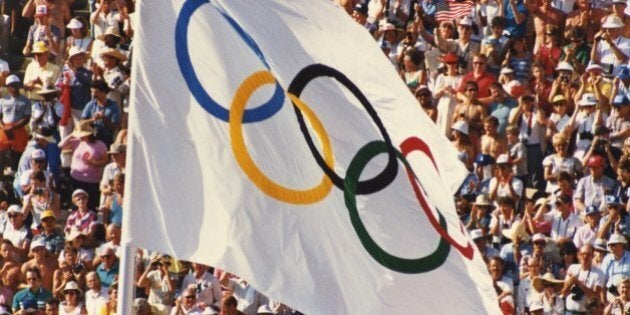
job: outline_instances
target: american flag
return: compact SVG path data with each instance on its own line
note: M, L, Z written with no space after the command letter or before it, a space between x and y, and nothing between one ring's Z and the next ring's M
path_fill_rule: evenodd
M474 2L471 0L436 0L436 13L435 17L438 22L445 21L452 21L457 18L459 18L470 15L474 7Z

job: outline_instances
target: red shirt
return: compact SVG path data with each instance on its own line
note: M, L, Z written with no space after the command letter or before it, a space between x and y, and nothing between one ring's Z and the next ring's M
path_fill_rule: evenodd
M478 98L484 98L490 96L490 86L493 82L497 82L495 76L485 71L479 78L474 77L474 73L472 71L464 75L461 81L460 85L457 90L459 92L464 92L467 81L475 81L478 85L479 89L478 94Z

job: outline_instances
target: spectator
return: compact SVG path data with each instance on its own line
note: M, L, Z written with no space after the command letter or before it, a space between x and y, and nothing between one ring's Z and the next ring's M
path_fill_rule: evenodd
M98 313L96 311L101 304L107 303L109 297L107 288L103 287L98 276L95 271L91 271L86 274L86 279L87 289L85 293L85 302L86 310L88 315L95 315Z
M598 207L592 205L585 208L584 213L586 224L579 228L576 232L574 237L573 242L577 247L581 247L585 245L593 244L598 235L599 230L600 226L600 222L601 214Z
M185 276L182 282L180 291L183 291L188 288L194 288L197 297L197 301L209 306L213 305L218 307L220 303L222 295L221 290L221 286L217 278L212 274L208 272L208 266L196 263L192 263L192 268L193 272Z
M60 26L54 25L49 16L49 8L44 4L36 6L35 13L35 23L29 28L26 44L23 49L23 54L27 56L32 52L36 55L34 43L41 42L50 48L51 52L55 55L59 55L60 51L60 44L65 30L63 20Z
M32 268L37 267L40 271L40 284L45 290L52 291L53 287L53 275L58 266L55 258L50 256L50 254L47 249L43 240L39 239L32 242L31 247L31 251L30 253L33 258L22 265L21 270L24 275L26 271Z
M78 259L77 250L68 243L64 248L63 254L65 259L59 265L61 267L54 272L53 281L53 289L52 291L55 296L62 294L69 282L73 282L80 285L81 287L85 287L85 278L86 268Z
M20 94L20 81L18 77L14 75L9 75L6 80L6 86L9 93L10 94L0 99L0 154L9 156L8 161L3 163L3 166L7 166L16 167L16 162L18 158L25 150L28 139L27 132L25 128L29 121L31 116L31 103L27 98Z
M591 245L585 245L580 248L579 255L579 264L571 265L567 271L567 275L565 279L565 284L562 290L562 297L566 298L566 310L570 312L584 313L589 311L586 306L588 299L597 299L604 286L605 280L602 271L592 266L593 249Z
M592 205L599 208L604 206L605 195L615 191L618 184L616 181L604 175L603 173L605 166L604 158L598 155L594 155L589 158L587 166L590 168L590 174L580 179L577 186L574 196L574 203L575 209L581 213L585 209L586 205Z
M48 45L42 41L38 41L33 44L32 52L34 56L34 60L29 63L25 71L24 78L24 90L27 91L27 97L32 100L41 100L41 97L36 92L40 90L44 86L53 82L59 76L60 70L58 66L49 61L49 56L50 50Z
M114 135L118 129L120 124L120 110L118 104L117 104L106 96L110 90L106 82L101 80L92 82L91 89L93 100L88 103L85 107L81 117L82 120L89 120L94 128L96 139L103 141L108 146L113 143Z
M110 287L118 277L119 269L119 263L117 258L115 255L115 251L111 246L106 246L99 255L101 259L101 263L96 266L96 272L98 275L103 286L106 287ZM110 301L112 296L110 291Z
M26 288L21 290L16 293L13 299L12 306L14 312L18 312L20 310L26 310L34 304L26 303L28 300L35 301L33 308L37 308L38 303L44 304L47 300L52 298L52 294L41 286L41 275L39 269L34 267L35 268L28 269L25 273L27 284Z
M158 256L150 262L150 268L147 268L138 281L138 287L149 289L149 296L148 301L152 308L153 314L169 314L171 308L170 306L173 301L174 285L171 280L169 274L168 269L171 264L170 258L166 256ZM195 301L181 301L178 306L188 309L193 307ZM184 297L190 296L196 301L196 291L185 289L184 292ZM178 314L177 312L170 314Z

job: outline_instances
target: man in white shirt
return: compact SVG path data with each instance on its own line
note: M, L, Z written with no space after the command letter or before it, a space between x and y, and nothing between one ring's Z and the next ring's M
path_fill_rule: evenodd
M109 297L108 293L107 288L103 287L97 274L93 271L86 274L86 282L88 289L85 293L85 302L87 313L89 315L93 315L97 314L98 307L103 304L107 302Z
M564 286L561 292L562 297L566 298L566 314L588 314L586 306L587 300L598 298L605 282L604 275L600 269L592 266L593 250L592 245L585 245L580 248L578 255L579 264L573 264L568 268Z
M621 69L621 65L626 64L630 55L630 39L622 36L623 29L625 26L624 21L619 17L615 15L609 15L604 20L601 31L597 33L595 37L596 43L593 47L592 59L603 66L607 71L612 65L612 75L617 76Z

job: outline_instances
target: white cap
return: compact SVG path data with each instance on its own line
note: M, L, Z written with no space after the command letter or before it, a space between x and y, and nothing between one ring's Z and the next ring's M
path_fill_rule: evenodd
M70 22L65 26L69 29L80 29L84 26L83 25L78 19L74 18L70 20Z
M465 26L470 26L470 28L473 24L473 21L471 17L470 16L466 16L460 20L458 24L458 25Z
M468 135L469 133L469 127L468 123L462 120L458 120L458 121L454 123L451 127L451 129L456 130L464 134Z
M498 156L496 160L496 164L511 164L511 161L508 155L506 154L502 154Z
M537 233L533 236L532 241L532 242L543 241L547 242L547 239L544 234L540 233Z
M470 236L472 240L475 240L480 239L484 237L484 234L482 230L480 229L475 229L470 232Z
M568 62L562 61L558 63L558 65L555 70L558 71L563 70L573 72L574 70L574 68Z
M604 28L623 28L625 25L621 18L616 15L611 14L605 18L605 22L603 23L601 27Z
M605 69L602 66L596 63L589 63L589 64L586 68L586 70L587 72L593 70L599 70L603 71Z
M581 98L578 102L578 105L583 106L593 106L597 104L597 100L594 94L592 93L584 93Z
M505 67L501 69L500 74L510 74L514 73L513 69L512 69L508 67Z
M8 207L7 212L8 213L18 213L22 214L22 209L20 205L12 205Z
M79 194L84 194L85 196L89 196L89 195L85 190L81 189L76 189L72 194L72 198L73 198Z
M74 56L79 54L86 53L86 51L81 48L77 46L72 46L69 50L68 54L68 58L70 58Z
M39 247L45 247L44 237L39 237L34 239L30 246L31 251L36 248Z
M7 86L14 83L21 83L21 81L17 75L12 74L8 76L5 81L5 85L7 85Z

